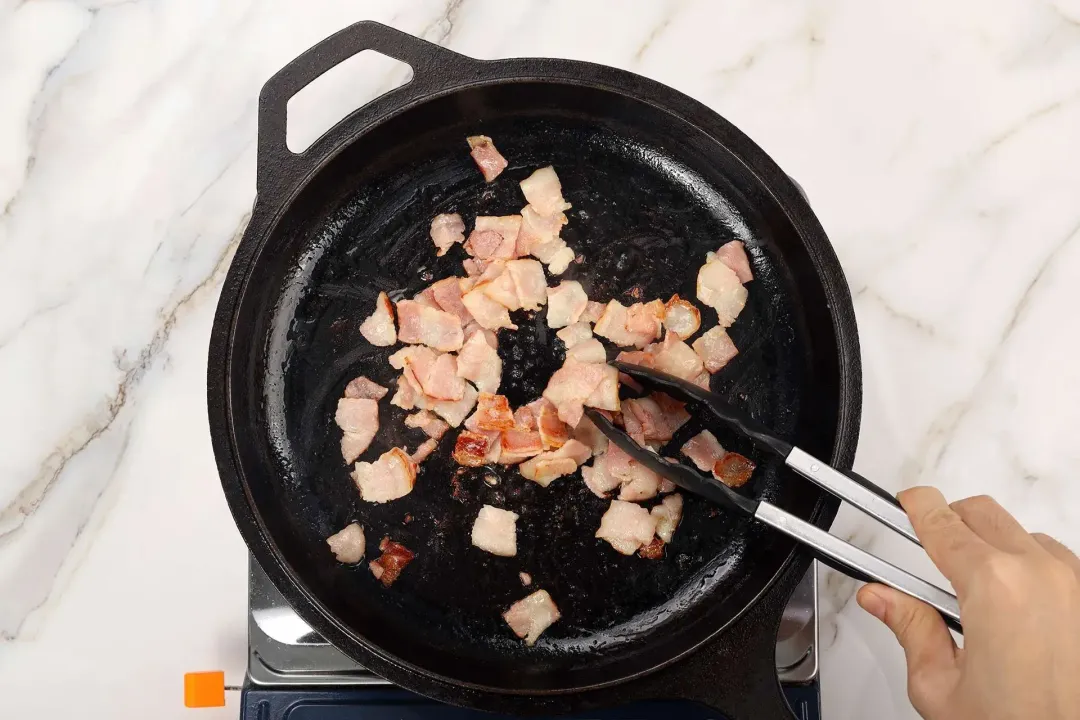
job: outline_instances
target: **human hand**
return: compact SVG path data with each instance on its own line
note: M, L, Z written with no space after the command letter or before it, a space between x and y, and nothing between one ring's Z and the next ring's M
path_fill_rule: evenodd
M958 648L940 615L926 604L878 583L863 586L856 597L860 605L891 628L905 652L908 670L908 694L916 710L927 720L1074 720L1080 717L1080 558L1049 536L1029 533L992 498L980 495L948 504L938 489L918 487L901 492L899 498L930 558L951 583L957 593L964 632L964 648Z

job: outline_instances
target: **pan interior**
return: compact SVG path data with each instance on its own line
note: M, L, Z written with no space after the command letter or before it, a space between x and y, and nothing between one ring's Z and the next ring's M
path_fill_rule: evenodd
M451 458L454 432L422 466L412 494L381 506L361 501L340 455L333 411L347 381L362 374L392 389L397 374L385 360L394 348L372 348L357 331L381 289L397 300L449 275L463 275L461 247L438 259L427 232L434 214L458 211L471 229L474 216L516 213L525 204L517 183L539 166L555 165L571 208L563 237L583 258L558 279L578 279L593 300L632 302L679 295L695 301L695 276L707 252L734 238L746 243L755 275L746 308L730 332L741 354L713 378L713 389L725 393L777 432L828 458L835 438L839 394L835 339L819 279L791 222L747 168L713 139L668 113L624 95L566 84L531 82L470 89L425 102L364 134L318 172L285 212L261 251L237 315L232 384L237 444L255 511L296 579L335 624L367 648L457 682L517 691L589 686L647 670L691 648L732 620L778 571L791 549L788 542L689 496L682 524L661 561L622 556L593 536L608 502L589 493L578 473L542 488L521 478L512 466L460 470ZM504 392L514 406L537 398L563 358L563 348L540 314L514 313L519 332L499 332ZM724 447L755 457L760 466L745 490L808 518L819 500L818 491L782 472L780 462L757 454L743 440L713 426ZM563 615L531 649L512 635L499 616L509 605L539 587L549 591ZM470 527L483 503L518 512L518 557L497 558L470 545ZM376 582L366 566L384 535L416 551L416 559L389 590ZM388 402L380 403L381 431L363 459L371 460L395 444L413 450L425 436L402 425L406 413ZM511 165L494 183L485 184L468 154L465 135L489 134ZM336 563L324 539L354 520L365 528L369 556L357 567ZM668 454L704 426L696 418L677 435ZM704 307L702 328L716 324L715 313ZM529 588L518 577L522 570L533 577Z

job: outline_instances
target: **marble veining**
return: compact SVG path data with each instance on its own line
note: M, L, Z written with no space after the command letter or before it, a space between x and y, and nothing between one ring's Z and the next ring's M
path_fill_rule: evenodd
M1029 526L1080 548L1080 497L1072 479L1080 457L1072 432L1080 425L1077 306L1080 299L1080 2L1072 0L953 2L683 0L639 1L372 0L361 4L328 0L0 0L0 427L0 694L16 714L48 716L77 708L92 717L181 716L180 673L219 666L239 681L244 664L244 550L220 494L205 421L205 350L217 292L254 200L256 98L264 79L319 39L361 18L376 19L473 57L556 56L610 64L665 82L714 108L761 144L803 187L837 249L855 297L865 371L864 421L856 468L890 489L934 482L952 498L991 492ZM902 656L889 635L853 604L854 582L828 573L823 584L823 681L826 718L915 718L905 696ZM290 115L290 132L311 139L355 106L403 82L405 68L395 65L318 89L317 101ZM845 509L834 530L860 545L936 577L918 550ZM204 717L235 717L235 699Z

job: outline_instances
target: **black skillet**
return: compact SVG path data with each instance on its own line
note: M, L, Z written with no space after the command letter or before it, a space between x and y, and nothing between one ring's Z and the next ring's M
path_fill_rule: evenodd
M855 451L861 402L859 351L849 291L828 239L794 183L753 142L707 107L661 84L617 69L550 58L476 61L375 23L362 22L331 36L290 63L263 86L259 107L257 199L219 300L209 351L208 404L215 453L228 503L251 552L299 614L340 650L402 687L451 703L516 714L563 713L643 699L698 699L738 719L787 717L774 666L774 643L782 609L810 560L785 539L689 496L683 523L661 561L621 556L592 536L606 507L575 475L543 489L500 467L496 487L484 483L485 469L459 473L450 456L453 436L426 462L410 496L381 506L361 502L339 454L332 412L346 382L360 373L389 385L388 349L371 348L357 332L379 289L405 296L442 277L460 273L461 249L437 260L427 229L435 213L507 214L524 205L516 183L538 166L554 164L573 208L563 237L586 259L563 276L580 280L594 300L694 297L694 277L706 253L730 238L746 242L755 274L746 308L731 331L741 354L713 379L713 389L725 393L766 425L840 468L849 468ZM330 67L367 48L411 65L414 79L350 114L300 155L285 145L286 102ZM502 390L515 405L536 398L563 356L540 315L518 315L521 332L499 334L506 365ZM417 558L389 590L376 583L366 567L337 564L323 539L354 519L364 524L371 549L386 534L416 551ZM769 457L759 457L760 466L745 490L827 528L838 503ZM536 586L549 590L564 614L531 649L510 635L499 613ZM519 512L519 557L497 558L470 547L467 530L484 502ZM491 185L481 181L463 139L478 132L492 136L511 167ZM395 443L414 448L424 438L402 426L402 411L382 402L382 431L368 455L374 457ZM741 438L719 434L726 447L755 454ZM675 438L675 445L701 429L691 424ZM523 569L535 579L529 591L518 580Z

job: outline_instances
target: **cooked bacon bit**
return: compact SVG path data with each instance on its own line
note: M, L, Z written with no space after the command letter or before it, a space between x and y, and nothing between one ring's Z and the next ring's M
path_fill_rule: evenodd
M454 460L460 465L476 467L486 464L486 459L492 439L491 435L465 430L460 433L457 438L453 455Z
M400 448L395 447L382 455L375 463L356 462L352 476L360 492L362 499L368 502L381 503L400 498L410 493L415 483L416 467L409 456Z
M692 348L673 334L669 333L662 344L650 346L653 351L652 367L660 371L688 380L697 377L704 369L702 360Z
M535 430L528 430L513 428L502 432L500 442L500 454L498 459L499 463L509 465L519 463L527 459L540 454L544 449L540 433Z
M615 550L625 555L632 555L641 547L652 542L656 526L656 519L644 508L634 503L617 500L612 500L611 504L601 519L601 524L595 535L596 538L605 540L610 543Z
M479 325L490 330L496 330L504 327L516 330L517 326L512 323L506 306L494 300L485 292L485 287L491 283L478 283L475 287L464 295L462 301Z
M588 298L580 283L576 281L562 281L556 288L547 288L548 309L547 314L547 325L552 328L562 328L578 321L588 302Z
M461 322L458 317L450 313L423 305L415 301L403 300L396 305L400 324L398 338L403 343L426 345L440 351L456 351L461 349L464 340Z
M523 585L527 587L532 584L532 578L530 574L525 572L519 572L519 578Z
M461 301L463 291L461 286L467 279L456 277L449 277L434 283L429 289L440 310L448 312L458 317L463 327L469 324L473 319L468 310Z
M437 256L442 257L455 244L464 242L465 225L460 215L456 213L452 214L439 214L431 221L430 236L437 249Z
M572 206L563 199L561 183L553 167L547 166L534 171L528 178L520 182L521 190L529 204L542 216L553 216L563 212Z
M516 520L520 517L516 513L485 504L480 510L471 531L471 541L474 546L492 554L503 557L514 557L516 553Z
M471 156L480 170L486 182L492 182L507 166L507 161L499 152L494 145L490 137L482 135L467 137Z
M665 328L680 339L685 340L697 332L700 327L700 311L690 302L681 298L678 294L674 294L666 304L666 311L663 323Z
M559 237L562 228L567 222L566 216L562 212L548 216L543 215L530 205L521 210L522 223L517 240L516 254L520 257L532 255L544 262L542 255L549 256L567 245ZM532 252L535 248L537 253Z
M367 399L380 400L388 393L388 389L372 381L364 376L359 376L348 383L343 393L345 398L358 399Z
M662 332L666 309L664 303L659 300L654 300L647 303L635 303L627 309L626 331L634 337L634 345L642 348L651 342L659 338Z
M664 543L659 537L655 537L650 543L641 547L638 551L639 556L646 559L661 559L664 554Z
M543 487L547 487L553 480L576 471L578 467L590 457L591 451L588 447L576 440L569 440L558 450L542 453L524 463L519 467L519 471L523 477L537 483Z
M388 537L384 537L380 543L379 547L382 552L382 556L368 564L372 574L386 587L390 587L398 578L405 567L414 559L415 555L411 550L396 542L390 541Z
M543 632L552 624L560 619L560 613L549 594L544 590L538 590L525 598L516 602L503 614L503 618L517 637L524 639L528 646L532 646Z
M342 429L341 452L346 463L351 463L367 449L379 428L378 401L373 399L342 397L338 402L335 417L336 424Z
M326 542L339 562L350 564L358 563L363 558L365 551L365 538L363 530L359 524L354 522L327 538Z
M607 351L601 342L593 337L574 346L566 351L566 359L581 363L598 363L602 364L607 362Z
M514 422L517 429L528 431L538 429L538 425L537 414L543 407L537 403L547 403L542 399L521 407L514 411ZM536 413L533 408L536 408Z
M753 280L753 276L744 245L741 241L731 241L722 246L715 254L715 258L730 268L739 278L740 282L744 284Z
M580 320L567 326L556 332L556 335L566 346L569 349L582 342L593 338L593 334L590 325L586 322Z
M493 430L498 431L512 429L515 425L514 416L508 400L505 396L483 392L479 393L477 409L475 414L477 427L482 430Z
M559 419L557 409L548 401L542 398L543 404L540 408L540 413L536 420L537 425L544 449L548 450L560 448L569 440L569 427Z
M724 456L726 452L717 439L710 431L705 430L689 440L682 446L681 451L685 456L689 458L698 469L707 472L711 471L717 462Z
M436 448L438 443L436 439L430 438L423 442L410 456L410 458L414 464L419 464L426 460Z
M661 393L655 393L647 397L624 400L623 418L628 433L634 436L641 434L642 442L650 440L670 440L676 431L690 419L690 415L684 410L684 405ZM633 426L638 432L630 431Z
M442 437L449 428L449 425L429 411L422 410L405 417L404 424L408 427L421 429L431 439L437 441Z
M494 487L499 484L499 477L493 474L489 474L484 476L484 482L490 486Z
M502 368L502 361L499 357L497 352L489 343L484 331L478 330L469 335L457 358L457 372L459 376L473 381L479 391L483 393L496 393L501 382Z
M440 400L431 402L431 409L453 427L458 427L465 418L469 415L476 403L478 395L477 390L470 384L466 382L463 397L459 400Z
M591 301L589 301L579 320L584 322L595 323L600 319L606 307L606 305L602 303Z
M716 310L719 324L724 327L731 326L745 305L748 294L736 273L724 263L713 258L700 268L697 279L697 299Z
M547 283L543 267L538 261L530 259L519 259L509 261L506 266L506 270L512 280L518 299L518 303L523 310L537 310L547 302Z
M735 488L740 487L748 481L756 467L755 463L748 458L740 454L728 451L721 459L716 462L713 468L713 474L720 480L730 487Z
M661 504L654 506L649 513L656 519L656 534L663 543L670 543L674 533L681 520L683 507L683 497L679 494L673 494L664 498Z
M619 410L618 393L618 372L612 367L605 364L593 363L580 363L570 360L553 374L542 395L556 406L560 420L572 426L576 426L582 417L584 405L615 411Z
M359 325L361 334L370 344L381 347L391 346L397 342L397 334L395 329L393 307L386 293L380 292L376 302L375 311Z
M703 362L704 367L710 374L719 371L738 354L738 350L728 334L722 327L717 326L706 331L703 335L693 342L693 349L699 356Z

